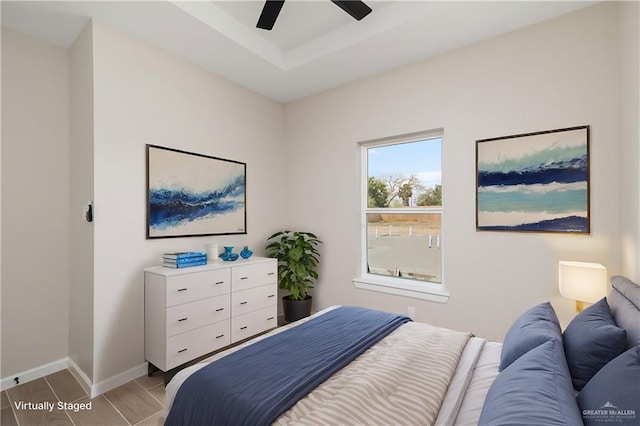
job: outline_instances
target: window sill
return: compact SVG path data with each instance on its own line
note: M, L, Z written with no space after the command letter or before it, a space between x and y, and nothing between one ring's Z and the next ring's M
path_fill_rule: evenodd
M359 278L353 279L354 286L360 289L380 292L408 297L440 303L448 303L449 293L445 291L441 285L425 282L417 282L410 280L393 277L386 277L367 274Z

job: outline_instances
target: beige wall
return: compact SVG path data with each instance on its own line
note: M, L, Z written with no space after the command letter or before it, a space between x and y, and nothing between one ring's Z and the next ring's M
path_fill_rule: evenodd
M640 282L640 104L640 2L621 2L619 12L620 48L620 67L619 88L620 102L619 107L620 129L620 189L621 197L620 201L621 253L621 268L620 272L636 282Z
M557 261L563 259L602 262L613 273L620 272L618 217L618 86L617 5L605 3L543 23L287 105L285 110L288 164L289 224L310 229L323 239L321 281L314 291L316 310L335 304L356 304L406 313L409 306L416 308L417 320L469 331L494 339L501 339L513 318L536 303L551 300L565 324L573 314L573 302L561 299L557 287ZM443 277L451 296L447 305L356 289L350 281L358 275L361 245L359 234L360 158L357 142L441 128L445 128L442 149L443 177ZM591 124L591 232L588 236L482 232L475 231L475 141L479 139L580 125Z
M69 259L69 196L68 185L69 175L68 86L67 51L2 28L2 245L5 249L2 254L2 357L1 376L5 377L64 358L68 355Z
M162 252L181 250L204 250L207 242L238 246L249 245L259 254L263 251L265 238L285 223L283 116L282 105L258 95L103 24L95 23L93 30L94 88L94 199L96 208L94 228L94 382L100 382L144 362L143 267L160 264ZM240 161L247 163L247 236L234 236L145 240L146 213L145 182L145 147L148 143Z
M85 221L82 214L84 205L93 200L94 172L93 123L93 73L92 26L88 25L82 32L69 50L70 96L70 175L69 186L70 194L69 217L70 243L70 257L73 261L70 270L69 315L69 356L86 376L88 380L93 381L93 292L94 251L93 224Z

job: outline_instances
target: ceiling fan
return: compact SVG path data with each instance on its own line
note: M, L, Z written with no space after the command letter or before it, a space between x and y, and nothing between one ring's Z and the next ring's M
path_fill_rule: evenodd
M286 0L266 0L262 11L256 26L258 28L268 30L272 29L285 1ZM362 1L356 0L330 0L354 18L359 21L369 14L373 10Z

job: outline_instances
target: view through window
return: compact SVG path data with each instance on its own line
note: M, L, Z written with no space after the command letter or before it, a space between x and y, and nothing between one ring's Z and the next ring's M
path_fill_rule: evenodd
M441 135L409 142L365 145L367 167L366 236L366 250L367 272L371 274L404 278L435 283L442 283L442 234L441 230L442 208L441 163Z

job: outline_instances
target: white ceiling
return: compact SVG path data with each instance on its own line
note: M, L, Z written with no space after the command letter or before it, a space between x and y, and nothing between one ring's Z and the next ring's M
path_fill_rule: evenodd
M591 5L597 1L386 1L364 0L374 11L361 21L356 21L329 0L287 0L272 31L259 30L255 26L263 5L263 1L31 1L1 1L2 25L64 47L69 47L91 17L107 23L248 88L280 102L288 102L328 89L520 28Z

